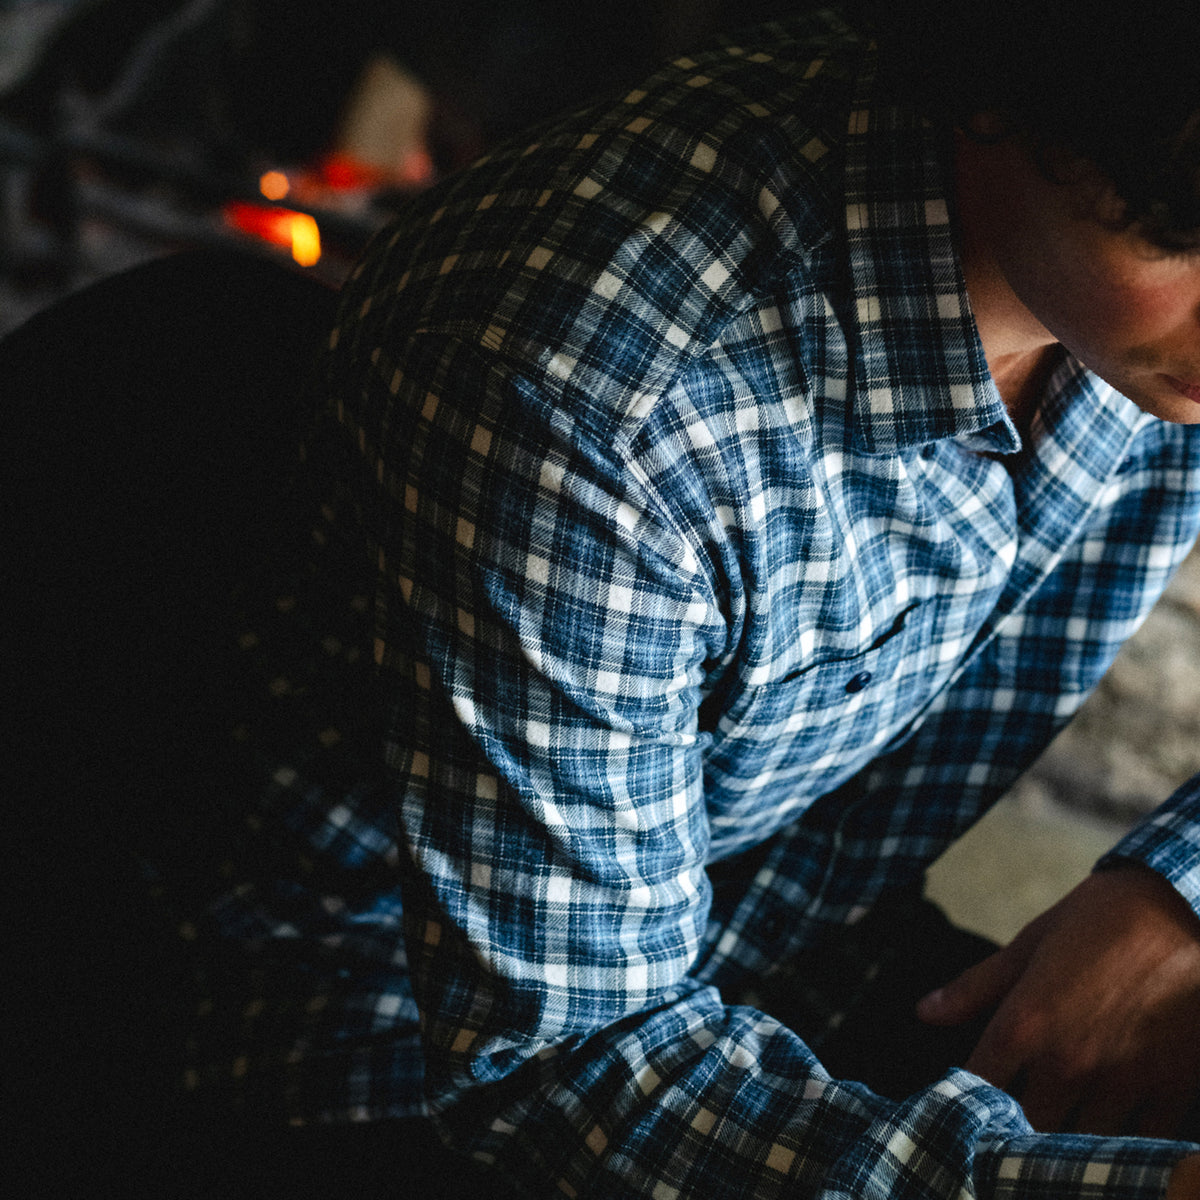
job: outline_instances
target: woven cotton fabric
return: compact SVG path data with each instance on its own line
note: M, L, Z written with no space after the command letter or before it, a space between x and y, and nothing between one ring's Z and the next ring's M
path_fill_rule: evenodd
M877 91L872 47L832 17L800 19L674 63L626 95L550 125L418 198L370 250L348 287L328 358L325 438L334 444L338 528L372 574L371 636L388 731L368 785L339 788L277 748L261 761L272 784L256 815L301 842L308 866L289 875L250 866L202 918L202 932L258 980L232 1061L205 1067L307 1122L431 1112L449 1140L539 1195L604 1196L1158 1196L1178 1144L1034 1135L1010 1097L959 1070L898 1103L828 1076L799 1031L737 1001L778 964L856 921L889 889L907 887L1033 760L1080 704L1157 597L1197 533L1200 447L1196 431L1156 422L1064 354L1028 432L1015 428L988 373L956 256L948 147L936 131ZM1119 851L1162 869L1200 911L1197 788L1186 789ZM756 868L714 889L721 868L748 854Z

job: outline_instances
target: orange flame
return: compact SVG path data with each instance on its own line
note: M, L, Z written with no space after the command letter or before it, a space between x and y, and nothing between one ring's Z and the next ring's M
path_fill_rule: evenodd
M238 230L279 246L288 248L297 264L306 267L315 265L321 257L320 233L315 219L310 215L282 208L262 206L244 202L230 202L223 209L226 222Z
M387 168L371 163L345 151L333 151L326 155L319 164L316 173L321 184L336 192L359 191L392 186L417 188L426 186L434 181L435 169L431 154L423 146L413 148L406 152L394 166Z

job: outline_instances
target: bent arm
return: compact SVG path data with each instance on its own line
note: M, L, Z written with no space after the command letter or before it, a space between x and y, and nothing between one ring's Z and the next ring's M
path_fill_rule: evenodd
M390 631L380 659L397 688L398 737L391 751L401 832L406 935L423 1029L427 1092L434 1115L455 1146L518 1179L532 1194L677 1196L864 1195L945 1198L963 1192L1031 1196L1050 1177L1063 1197L1086 1192L1100 1164L1123 1194L1158 1196L1180 1149L1174 1144L1034 1136L1009 1096L961 1071L898 1104L854 1084L831 1080L798 1035L752 1009L734 1008L690 977L710 901L704 866L707 830L700 787L695 680L720 626L690 558L648 494L630 504L629 482L605 476L604 454L557 439L550 422L534 465L527 421L520 446L504 446L505 427L452 411L450 388L432 406L422 388L423 418L410 430L412 451L430 465L407 505L397 557L381 556ZM463 356L455 382L467 396L508 384L473 354Z

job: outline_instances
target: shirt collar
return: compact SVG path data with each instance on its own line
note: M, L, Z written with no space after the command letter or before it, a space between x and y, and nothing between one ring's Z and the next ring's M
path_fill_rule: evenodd
M953 235L953 189L949 186L950 150L945 138L913 111L884 102L876 94L874 54L867 55L848 121L846 167L846 234L858 351L849 396L853 443L865 453L883 454L949 437L965 438L974 449L1005 454L1020 450L1021 441L988 370L968 299Z

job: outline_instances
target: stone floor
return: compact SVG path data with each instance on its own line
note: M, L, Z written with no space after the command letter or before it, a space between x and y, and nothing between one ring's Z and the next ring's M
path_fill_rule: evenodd
M1200 552L1194 551L1140 631L1124 648L1105 679L1075 719L997 807L934 867L929 888L960 923L1006 942L1028 921L1067 892L1136 819L1158 806L1181 783L1200 771Z
M1027 923L1052 905L1088 874L1094 862L1116 842L1126 827L1049 801L1036 785L1022 783L934 865L928 876L928 894L942 905L956 923L1005 944Z

